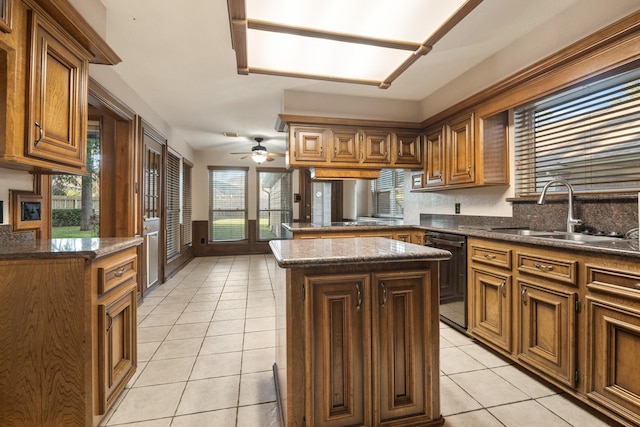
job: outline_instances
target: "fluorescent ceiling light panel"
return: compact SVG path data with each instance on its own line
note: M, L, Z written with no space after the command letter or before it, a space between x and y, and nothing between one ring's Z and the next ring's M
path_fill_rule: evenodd
M421 56L429 52L434 44L483 0L252 0L228 0L233 46L236 51L239 74L257 73L371 84L385 88Z

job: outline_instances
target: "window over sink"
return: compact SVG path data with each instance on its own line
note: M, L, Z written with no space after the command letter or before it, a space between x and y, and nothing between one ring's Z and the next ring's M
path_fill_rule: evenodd
M640 60L628 65L538 100L515 110L515 158L516 196L540 193L544 185L554 179L563 179L571 183L575 190L584 192L610 190L630 191L640 189L640 93Z

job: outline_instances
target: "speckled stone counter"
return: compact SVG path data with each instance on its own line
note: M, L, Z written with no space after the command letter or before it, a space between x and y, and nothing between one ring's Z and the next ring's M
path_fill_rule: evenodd
M4 242L0 247L0 259L39 258L50 258L83 257L89 259L98 258L131 247L140 245L144 240L140 237L118 237L114 238L72 238L43 240L9 241Z
M307 425L326 425L339 417L341 425L440 426L445 422L440 413L439 368L439 303L438 262L450 258L451 252L380 237L356 237L350 238L287 240L270 241L270 246L274 254L274 267L271 271L276 303L276 361L273 372L277 382L278 400L286 425L300 425L304 419Z
M448 251L407 243L379 237L359 237L361 238L335 239L283 240L271 240L270 246L280 267L288 268L293 267L304 267L338 265L360 263L394 262L419 260L428 261L437 261L449 259L451 255Z

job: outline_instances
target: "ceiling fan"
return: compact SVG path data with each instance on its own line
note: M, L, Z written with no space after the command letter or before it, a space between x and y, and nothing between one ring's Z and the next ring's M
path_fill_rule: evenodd
M244 159L250 156L255 163L260 164L266 161L273 161L275 157L283 157L286 155L283 153L276 153L267 151L267 148L260 144L265 139L261 137L257 137L253 139L257 142L257 145L252 147L251 152L240 152L230 153L235 155L240 154L244 154L244 156L239 159Z

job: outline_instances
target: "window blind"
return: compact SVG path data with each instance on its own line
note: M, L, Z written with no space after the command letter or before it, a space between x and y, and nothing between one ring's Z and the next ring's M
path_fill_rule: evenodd
M209 184L209 201L210 205L209 214L209 241L234 241L246 239L247 217L247 180L248 168L221 168L210 166L209 171L210 175Z
M182 222L183 226L182 231L182 237L183 247L191 246L192 242L192 164L183 159L182 168Z
M166 175L167 179L166 238L167 261L179 254L181 248L180 243L180 182L181 174L180 172L181 158L175 155L171 152L168 152L167 161L167 170Z
M398 169L383 169L380 173L380 177L372 182L373 208L373 216L403 217L404 208L404 170Z
M554 179L563 179L571 183L576 191L633 190L640 188L640 69L627 68L592 82L568 89L515 110L515 160L516 196L540 193L544 185ZM550 191L564 191L563 188L551 187Z
M281 224L292 222L293 218L292 201L292 171L268 170L258 169L258 239L263 240L280 239L285 237Z

